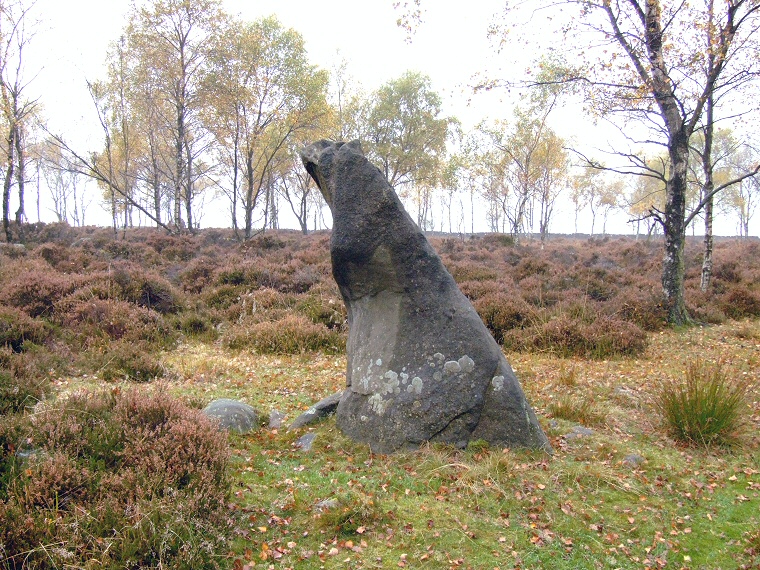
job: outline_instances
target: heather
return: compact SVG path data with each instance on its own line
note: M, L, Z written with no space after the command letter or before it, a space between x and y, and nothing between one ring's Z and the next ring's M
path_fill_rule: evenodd
M443 261L505 351L556 452L551 456L496 449L475 442L466 450L434 446L385 458L341 436L332 419L307 429L318 436L313 451L306 453L294 445L301 433L265 428L245 436L222 436L196 411L217 397L238 398L256 407L264 417L275 408L290 421L318 400L345 386L346 312L331 276L328 233L271 232L241 243L226 230L204 230L195 235L167 236L150 229L130 230L116 240L107 229L31 226L26 247L0 248L0 518L0 568L111 567L212 568L410 567L455 568L757 567L760 560L757 537L758 472L757 453L760 286L760 244L752 240L717 241L713 284L708 292L699 291L700 243L691 241L686 251L687 301L697 325L680 331L667 327L659 298L661 243L654 239L561 237L516 245L500 236L430 237ZM714 530L728 537L700 542Z

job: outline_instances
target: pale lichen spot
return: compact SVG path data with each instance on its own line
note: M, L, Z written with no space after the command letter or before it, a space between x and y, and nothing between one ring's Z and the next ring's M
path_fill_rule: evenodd
M449 374L455 374L461 372L462 368L459 363L460 362L454 361L447 361L444 365L444 371Z
M377 366L381 366L382 364L382 359L377 359L375 362L375 363Z
M367 422L369 418L365 415L362 415L360 418L361 421L363 422Z
M381 415L385 412L385 410L387 403L383 398L381 394L377 393L371 396L368 400L368 402L371 408L376 414Z
M398 374L394 371L390 370L385 373L384 377L388 380L383 386L382 394L400 393Z
M475 364L472 358L467 355L463 355L458 361L459 367L460 365L462 372L469 373L473 371L475 367Z
M419 377L414 377L410 385L406 389L408 393L412 393L421 394L423 383L422 379Z
M443 380L442 379L442 375L440 371L436 371L433 375L433 379L437 381Z
M499 376L495 376L492 380L492 385L494 389L494 391L500 391L503 389L505 377L501 375L497 375Z
M400 377L402 382L405 386L408 380L409 376L407 373L402 372L400 375Z
M433 355L433 358L439 361L439 362L443 362L445 360L445 356L442 353L438 352Z

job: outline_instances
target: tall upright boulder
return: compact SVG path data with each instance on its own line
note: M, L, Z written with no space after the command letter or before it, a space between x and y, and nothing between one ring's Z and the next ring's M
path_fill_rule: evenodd
M347 383L337 408L337 425L349 438L369 444L373 452L384 453L416 447L427 441L464 446L470 441L481 439L505 447L551 448L512 370L499 347L430 244L405 209L382 173L365 158L359 142L337 143L322 140L306 147L301 153L305 167L315 181L333 213L333 231L330 244L333 274L347 307L349 325Z

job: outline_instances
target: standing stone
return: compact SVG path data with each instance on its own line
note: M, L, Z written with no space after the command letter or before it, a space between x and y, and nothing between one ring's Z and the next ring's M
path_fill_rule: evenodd
M333 214L331 253L333 273L347 308L349 321L347 385L337 408L337 425L349 438L369 444L373 452L385 453L414 448L427 441L449 443L463 448L469 441L483 439L494 445L550 449L549 443L501 350L473 308L379 170L367 161L358 142L342 143L319 141L301 150L304 165L317 184Z

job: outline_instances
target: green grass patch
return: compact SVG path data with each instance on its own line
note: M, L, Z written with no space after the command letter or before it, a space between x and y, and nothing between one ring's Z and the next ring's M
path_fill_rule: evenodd
M663 417L670 433L676 440L685 443L705 446L734 444L741 438L741 431L745 426L748 407L748 392L749 386L746 382L734 379L725 366L719 363L713 364L703 361L697 361L688 363L683 381L674 380L664 381L656 395L656 405Z

